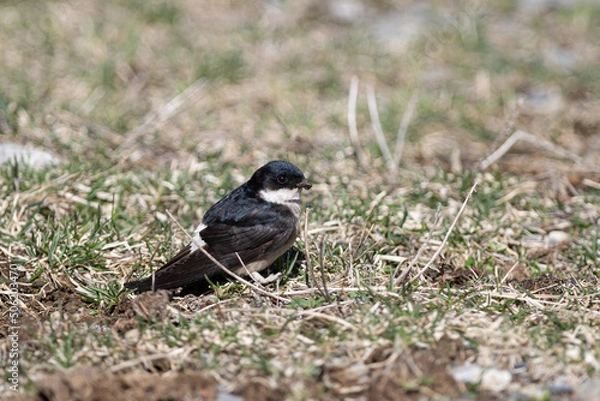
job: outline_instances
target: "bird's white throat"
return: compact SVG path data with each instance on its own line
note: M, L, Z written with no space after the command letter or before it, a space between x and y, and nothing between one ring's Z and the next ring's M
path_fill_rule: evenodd
M299 203L300 199L300 189L296 188L291 189L285 188L282 188L274 190L261 190L258 195L264 200L268 202L279 204L284 204L288 205L291 203Z
M264 200L268 202L284 205L288 207L297 220L300 216L300 189L298 188L289 189L285 188L281 188L276 190L261 190L258 195Z

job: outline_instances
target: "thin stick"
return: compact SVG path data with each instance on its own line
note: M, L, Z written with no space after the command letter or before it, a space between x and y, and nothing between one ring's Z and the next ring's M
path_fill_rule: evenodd
M307 269L311 283L310 282L311 286L315 287L321 292L322 292L317 282L313 266L310 257L309 246L308 223L308 207L305 212L304 227L304 236L303 234L305 245L305 253Z
M396 298L400 298L400 295L394 292L390 292L388 287L381 286L367 287L355 286L350 287L328 287L328 291L331 293L344 293L351 292L368 291L374 293L378 295L382 295L390 296ZM289 296L294 296L310 294L316 293L320 290L316 288L306 288L308 289L300 290L287 291L283 294Z
M348 245L349 261L349 265L348 269L349 275L349 279L350 285L354 286L356 282L355 280L354 271L354 267L353 263L354 257L354 252L351 241L349 241Z
M143 356L130 360L122 362L109 368L110 373L115 373L120 371L134 367L139 364L144 364L158 360L165 359L172 360L178 354L183 354L182 352L178 352L182 349L176 349L166 353L160 353L151 355ZM184 355L182 355L184 360L188 358Z
M354 76L351 81L348 102L348 108L347 115L350 138L357 160L362 167L366 166L364 159L364 155L361 147L358 135L356 116L357 99L358 95L359 81L358 77Z
M360 232L361 232L356 248L357 253L362 245L365 238L365 233L370 232L367 229L367 225L371 216L375 209L386 195L387 195L387 191L383 191L376 195L376 196L372 202L371 201L370 207L365 216L364 221L361 227Z
M283 315L288 315L326 320L337 323L349 329L356 330L356 327L352 324L341 318L336 316L321 312L319 312L325 310L338 306L336 305L327 305L307 310L298 310L285 308L274 310L269 310L267 313L270 318L276 317L279 318L283 318L286 316L280 316L279 313ZM237 311L246 313L246 314L250 313L255 316L260 317L265 317L265 311L254 308L234 308L223 308L222 311L224 313Z
M595 189L600 189L600 183L594 181L587 178L584 178L581 183L584 185L588 186Z
M323 235L319 244L320 248L319 257L319 267L321 275L324 296L327 302L327 303L331 303L331 298L328 291L324 267L324 235Z
M438 249L429 261L417 275L411 279L410 283L414 282L417 279L436 261L448 240L458 220L464 211L468 202L472 195L476 187L480 183L477 178L474 183L466 197L463 203L444 238Z
M522 140L538 146L545 150L556 154L561 157L568 159L579 164L583 161L581 157L544 139L539 138L529 133L519 130L517 130L495 151L480 163L480 170L484 170L504 156L517 141Z
M176 96L170 101L160 110L154 113L149 113L142 125L138 126L132 133L128 135L121 145L116 150L116 154L120 154L125 149L139 138L147 133L153 128L161 124L170 118L178 112L188 103L197 96L199 95L206 85L207 80L203 78L198 80L184 90L183 92Z
M226 273L233 277L238 281L244 284L259 293L265 295L282 302L286 303L290 303L292 301L290 299L281 297L264 290L263 289L244 279L230 270L222 264L203 248L202 244L201 244L181 226L181 225L172 215L167 209L166 212L180 230L184 232L189 239L195 244L198 249L202 252L216 265Z
M519 264L521 262L517 261L512 266L504 276L501 280L500 283L502 285L510 275L513 271Z
M418 98L416 94L411 97L407 106L405 110L399 129L396 143L394 153L394 165L399 166L405 142L405 139L408 127L413 116L415 111Z
M518 97L513 107L505 121L504 126L500 134L494 140L490 148L497 148L499 144L507 139L515 129L515 120L517 119L521 112L522 107L524 103L524 97Z
M379 117L376 98L374 89L372 85L369 85L367 94L369 111L372 123L372 126L376 136L377 142L380 148L389 170L392 172L396 172L397 169L394 163L393 159L386 141Z
M243 261L241 257L238 252L235 252L237 258L249 277L251 278L254 283L262 288L264 288L264 287L263 283L259 282L252 274L248 269L246 265Z
M297 312L297 316L307 316L311 318L317 318L334 322L339 324L349 329L356 330L356 328L350 323L336 316L318 312L314 312L310 310L305 310Z
M416 264L424 250L427 248L432 237L434 229L437 227L441 214L441 204L438 203L438 205L432 226L428 233L426 238L424 242L418 250L415 256L409 263L398 278L395 280L394 285L396 286L400 284L404 279L407 275L412 269L412 267ZM394 273L393 277L395 277L399 268L400 268L401 264L399 264L396 269Z
M152 276L151 285L151 292L155 292L155 274L156 272L154 268L153 267L151 278ZM151 262L152 261L156 255L156 254L158 251L158 247L155 249L150 257Z

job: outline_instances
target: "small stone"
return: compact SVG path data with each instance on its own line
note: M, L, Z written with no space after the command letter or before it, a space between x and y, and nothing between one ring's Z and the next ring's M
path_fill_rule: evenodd
M139 341L140 337L140 333L138 329L132 329L128 331L127 331L124 336L125 341L131 344L137 343Z
M513 392L509 393L506 399L512 401L530 401L533 399L537 399L529 395L519 391L515 391L517 392Z
M518 392L526 396L528 401L531 400L539 400L548 398L548 391L542 388L538 385L532 384L522 386Z
M565 106L565 101L559 89L555 88L536 88L528 91L527 93L523 94L524 98L524 110L533 114L542 115L552 115L563 111Z
M566 349L565 353L565 357L570 361L573 362L577 362L581 360L581 349L575 346L570 346Z
M558 376L552 383L547 386L548 391L553 395L568 394L573 394L573 388L568 382L567 378L564 376Z
M49 152L42 150L13 143L0 143L0 164L16 161L24 164L36 170L40 170L60 162L58 157Z
M527 365L525 362L521 361L516 363L515 364L511 370L511 373L514 374L522 374L526 372L527 370Z
M483 373L481 381L481 388L493 392L500 392L504 390L508 387L512 380L512 374L507 370L502 370L494 368L486 369Z
M481 380L483 369L479 365L466 363L467 364L450 368L450 373L455 381L459 382L472 384L473 383L477 383Z
M571 394L573 393L573 389L570 385L566 384L550 384L548 387L549 392L554 395L563 394Z
M245 400L241 397L228 393L219 392L217 395L216 401L243 401Z
M549 66L566 70L571 70L581 61L581 57L579 56L578 52L567 48L556 46L551 45L544 48L542 52L544 63Z
M335 18L343 22L354 22L360 19L364 16L366 12L365 7L360 1L352 0L330 0L328 3L328 8L331 15Z
M439 21L435 21L431 12L431 7L425 2L415 2L402 8L397 11L390 12L373 19L370 31L377 40L390 51L404 51L407 47L418 39L432 27L439 23Z
M575 397L576 401L595 401L600 400L600 376L596 376L598 377L591 378L585 381L581 384L577 390Z
M570 240L570 238L569 234L563 231L551 231L548 235L547 237L548 245L552 247L561 243L566 242Z

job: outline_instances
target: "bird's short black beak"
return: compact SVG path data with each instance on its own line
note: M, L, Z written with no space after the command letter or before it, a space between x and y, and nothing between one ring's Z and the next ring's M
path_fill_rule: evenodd
M307 179L303 179L298 185L299 188L308 190L312 187L312 183L310 183Z

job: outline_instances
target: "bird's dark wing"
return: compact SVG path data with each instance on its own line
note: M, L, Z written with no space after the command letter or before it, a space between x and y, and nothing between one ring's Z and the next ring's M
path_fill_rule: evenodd
M208 227L202 231L201 236L214 256L224 265L231 269L241 266L240 258L246 266L262 259L272 259L271 255L275 253L281 255L285 250L280 249L294 239L296 234L295 221L287 221L282 219L282 221L273 221L269 223L250 226L231 226L224 224L219 224Z
M247 265L263 259L270 260L273 254L281 255L285 251L284 247L292 241L296 234L296 220L288 208L280 205L263 205L259 208L250 208L248 213L244 215L236 214L234 219L213 218L210 224L199 233L205 244L204 249L229 269L234 269L241 266L238 256ZM204 280L209 277L222 273L222 269L217 266L200 250L192 251L191 243L183 249L165 265L155 273L154 284L154 289L167 289L187 286ZM135 289L140 292L150 290L152 286L152 276L142 280L127 283L126 287Z
M221 269L209 260L209 259L203 252L199 251L192 252L190 243L158 270L154 274L154 287L152 275L146 278L138 281L132 281L125 284L125 288L134 289L139 292L147 291L153 289L170 289L185 286L192 283L204 280L206 276L211 276L221 271Z

